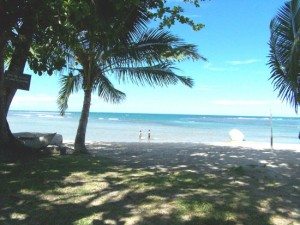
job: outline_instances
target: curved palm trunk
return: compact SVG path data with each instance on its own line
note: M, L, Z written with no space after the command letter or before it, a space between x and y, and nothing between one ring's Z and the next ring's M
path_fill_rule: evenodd
M90 91L89 89L84 91L84 100L79 123L75 140L74 147L76 153L87 153L87 150L85 144L85 139L87 126L90 108L91 102L91 89Z

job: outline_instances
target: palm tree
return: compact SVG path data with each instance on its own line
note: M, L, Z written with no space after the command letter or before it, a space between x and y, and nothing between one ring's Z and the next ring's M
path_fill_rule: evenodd
M174 63L188 58L196 60L199 59L205 59L197 53L196 46L184 43L181 39L165 31L156 29L147 29L139 27L128 34L128 42L124 43L119 42L118 44L105 42L99 43L94 43L90 41L82 43L81 48L77 47L73 54L76 60L81 66L81 68L74 68L70 74L61 78L61 88L59 93L58 102L61 114L64 114L68 106L68 99L71 94L82 89L84 90L84 100L79 124L74 144L75 152L86 153L85 142L85 137L91 101L91 93L97 91L98 96L108 102L117 103L125 99L125 94L114 87L109 78L113 76L120 82L130 82L143 85L147 84L153 86L163 86L174 85L180 82L189 87L192 87L193 83L192 79L184 76L180 76L175 73Z
M279 11L275 18L271 21L270 25L271 35L269 43L270 46L269 63L271 70L271 74L270 79L271 79L275 89L279 91L278 95L281 99L286 101L293 106L297 113L300 102L300 88L298 83L297 85L297 79L300 75L300 0L291 0L284 5Z

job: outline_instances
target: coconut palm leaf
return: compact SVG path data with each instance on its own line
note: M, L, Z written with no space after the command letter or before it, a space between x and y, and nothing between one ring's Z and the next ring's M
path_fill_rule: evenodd
M293 106L297 113L300 102L299 93L299 84L297 84L297 76L300 76L300 0L293 0L286 3L279 11L276 17L271 21L270 25L271 35L269 43L270 48L269 61L268 63L271 69L271 74L270 78L274 86L274 89L278 91L279 98L286 101Z
M72 93L77 92L82 86L82 76L80 75L72 76L74 75L70 75L66 76L62 76L60 79L60 86L59 95L57 101L57 102L59 109L61 115L64 115L68 107L68 103L69 97Z
M181 39L167 31L156 29L148 29L150 30L145 30L137 35L134 40L131 41L131 48L135 50L143 50L151 54L155 53L159 53L159 56L163 56L177 61L179 54L185 57L186 60L188 58L196 60L198 59L207 60L199 54L195 45L187 44Z
M143 85L147 84L151 86L163 86L174 85L180 82L189 87L193 87L193 80L190 78L178 75L174 73L174 69L170 63L156 64L158 65L139 67L123 67L115 68L114 71L116 75L119 82L131 82L137 85Z
M187 44L177 37L165 31L154 29L148 29L150 30L145 30L137 35L136 35L135 39L126 45L119 45L113 48L106 50L104 54L104 59L111 59L110 62L111 66L118 64L126 64L140 63L144 61L148 64L152 64L161 63L167 60L180 61L184 59L188 59L199 60L197 59L207 60L197 52L196 46L191 44Z
M126 99L126 94L116 89L110 81L106 76L102 74L100 70L98 70L98 73L97 80L95 80L94 84L94 88L97 89L98 89L98 96L104 100L104 101L116 104L121 102Z

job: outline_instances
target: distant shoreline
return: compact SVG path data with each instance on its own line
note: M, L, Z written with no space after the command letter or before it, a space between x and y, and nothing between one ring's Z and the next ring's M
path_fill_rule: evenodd
M203 115L199 116L187 115L157 114L107 113L91 113L89 117L86 140L91 141L124 142L136 142L139 138L139 130L142 134L142 138L147 138L148 130L151 130L151 136L154 142L182 142L205 143L227 142L230 141L229 132L233 129L237 129L243 133L246 141L270 143L270 121L268 117L240 116L214 116ZM13 133L24 132L55 133L61 134L64 140L72 141L75 138L80 116L80 113L73 113L69 112L62 118L58 112L20 111L10 111L8 118L9 125ZM298 136L300 128L300 119L294 118L273 117L273 135L274 143L280 143L299 144Z

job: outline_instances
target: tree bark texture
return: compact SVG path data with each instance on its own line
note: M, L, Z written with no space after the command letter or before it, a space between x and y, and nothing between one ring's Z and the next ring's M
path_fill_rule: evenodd
M20 154L20 152L24 151L32 153L30 148L26 147L15 138L12 134L9 127L7 120L7 115L12 101L17 89L8 87L4 87L4 75L2 72L0 83L1 90L0 105L1 110L0 111L1 115L0 125L1 129L0 132L1 140L0 144L2 149L10 154ZM18 41L15 47L10 64L8 70L11 73L16 74L22 76L28 56L30 47L31 46L34 28L33 18L28 18L23 24L18 35Z
M6 102L5 101L5 96L4 77L4 51L6 43L4 36L0 37L0 135L1 133L0 140L0 153L4 153L5 149L4 145L5 145L4 139L5 140L9 139L8 138L7 129L6 119L5 114L6 116L5 106Z
M85 144L85 139L87 126L90 108L91 102L91 92L93 92L89 89L85 90L84 91L84 100L81 115L77 132L74 145L75 153L87 153L87 150Z
M25 66L28 57L33 35L34 29L33 17L29 19L24 21L24 22L20 30L19 36L19 40L16 46L15 47L14 53L13 53L11 62L8 69L9 72L15 74L22 76ZM6 113L7 113L11 104L13 98L17 90L18 89L11 88L7 88L6 91L7 92L6 97Z

